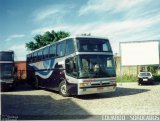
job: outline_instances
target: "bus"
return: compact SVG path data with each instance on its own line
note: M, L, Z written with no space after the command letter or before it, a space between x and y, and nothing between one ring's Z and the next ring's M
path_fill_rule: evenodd
M36 50L31 52L32 53L27 54L27 77L28 83L37 88L45 88L54 90L58 91L63 96L76 95L80 95L91 94L96 93L111 92L116 90L116 78L115 65L113 56L113 52L109 41L107 38L103 38L90 36L76 36L72 37L68 37L59 41Z
M9 51L0 51L0 78L1 86L1 90L6 89L6 86L8 89L8 87L10 88L14 86L14 51L7 50Z

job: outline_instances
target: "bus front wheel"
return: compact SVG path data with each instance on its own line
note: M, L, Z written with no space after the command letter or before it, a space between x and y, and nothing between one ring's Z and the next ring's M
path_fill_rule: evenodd
M67 97L71 95L67 92L67 88L66 83L65 81L62 81L59 86L59 92L62 96Z

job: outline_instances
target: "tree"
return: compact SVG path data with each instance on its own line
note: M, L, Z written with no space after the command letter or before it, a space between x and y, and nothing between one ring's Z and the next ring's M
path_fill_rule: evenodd
M158 66L155 66L151 65L153 66L148 66L147 69L149 71L153 74L157 74L156 73L158 69Z
M70 34L69 32L61 31L55 32L53 29L50 33L49 31L46 32L42 35L39 34L33 37L35 41L36 42L31 41L31 42L26 43L26 46L27 50L31 50L32 51L39 48L51 43L58 41L61 39L65 38L71 35Z

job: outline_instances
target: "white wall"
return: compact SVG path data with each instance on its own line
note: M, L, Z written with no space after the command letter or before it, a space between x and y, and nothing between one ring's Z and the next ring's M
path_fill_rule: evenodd
M121 54L122 66L133 65L146 65L159 64L159 42L157 41L146 41L142 42L143 41L139 42L132 42L124 43L120 43L120 48Z

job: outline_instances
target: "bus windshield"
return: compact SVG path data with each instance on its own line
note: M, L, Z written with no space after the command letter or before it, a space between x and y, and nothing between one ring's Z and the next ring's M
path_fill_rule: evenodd
M13 64L11 63L5 63L7 64L4 63L2 64L0 64L0 71L1 69L0 74L0 78L11 78L13 74Z
M111 77L115 77L116 75L114 65L113 56L107 55L80 55L79 58L79 78L96 78Z
M109 41L107 39L103 39L91 38L77 38L77 43L78 51L85 52L99 52L108 51L112 51L110 45Z
M13 61L13 52L1 52L0 55L0 61Z

